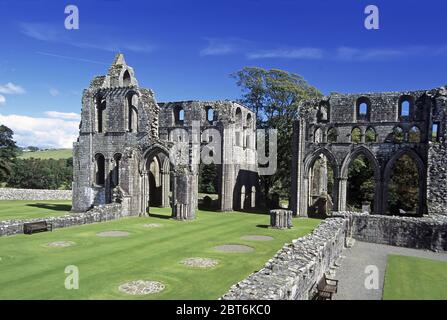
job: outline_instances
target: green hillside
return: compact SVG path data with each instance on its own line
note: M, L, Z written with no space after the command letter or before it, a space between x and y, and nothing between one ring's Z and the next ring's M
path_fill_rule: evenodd
M71 157L72 157L72 149L49 149L51 150L46 150L30 152L23 152L18 158L25 159L33 158L38 159L67 159Z

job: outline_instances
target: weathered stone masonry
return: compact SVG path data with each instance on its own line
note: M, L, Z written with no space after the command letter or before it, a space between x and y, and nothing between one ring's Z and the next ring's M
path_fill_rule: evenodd
M0 188L0 200L72 200L72 190L56 190L34 189L26 189L4 188Z
M417 214L446 214L447 198L447 146L446 131L447 91L445 87L432 90L394 93L341 94L335 93L320 100L306 101L300 108L300 119L294 123L291 208L295 215L307 216L309 208L314 205L315 197L324 194L324 188L312 189L313 169L314 163L323 157L334 173L334 187L331 196L333 203L333 211L345 211L346 207L348 169L352 161L359 155L365 156L374 168L375 192L373 207L374 214L388 214L388 187L394 163L403 155L409 156L417 167L420 181ZM360 132L360 141L353 141L354 130Z
M201 153L221 151L221 163L216 164L218 175L219 210L226 211L237 209L250 209L257 205L259 191L255 145L256 123L254 113L238 103L227 101L188 101L164 103L157 103L153 91L139 87L132 68L125 63L123 55L119 53L106 76L95 77L83 95L79 137L73 148L74 176L73 187L73 211L84 212L97 205L118 202L133 215L146 215L150 206L172 207L172 217L181 220L194 218L197 204L199 166Z
M94 223L114 220L129 216L129 212L123 211L121 204L109 204L107 205L93 208L87 212L83 213L68 214L63 216L24 220L16 220L0 221L0 236L8 236L18 234L23 234L23 224L38 221L45 221L52 224L53 228L62 228Z
M333 213L333 218L325 219L310 235L294 240L290 244L286 244L262 269L234 285L230 289L221 299L230 300L304 300L312 298L312 293L315 289L315 285L336 263L346 244L353 238L360 241L436 251L447 251L447 217L440 215L429 216L421 218L374 215L350 212Z

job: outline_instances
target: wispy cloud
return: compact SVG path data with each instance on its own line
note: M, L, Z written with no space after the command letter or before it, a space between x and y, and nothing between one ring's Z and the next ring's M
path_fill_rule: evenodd
M403 48L399 49L387 48L366 48L362 49L349 47L337 47L335 58L339 60L350 61L368 61L387 60L394 59L411 55L417 53L413 50L407 50Z
M80 115L76 113L72 112L64 113L66 112L51 111L47 111L46 110L45 115L51 118L61 119L74 120L80 120Z
M25 92L25 90L20 86L10 82L8 82L8 83L4 85L0 85L0 93L3 94L12 94L10 95L17 94L24 94Z
M71 35L74 33L69 33L64 29L56 27L52 25L41 23L34 23L23 22L19 23L19 31L26 36L41 41L58 43L80 48L92 49L113 52L124 51L128 51L140 53L146 53L153 52L157 48L155 45L142 42L143 41L130 42L127 40L108 39L103 37L91 42L76 38L75 40ZM82 33L88 37L92 35L90 34Z
M267 50L262 50L254 52L249 53L245 56L249 59L266 59L274 58L297 59L322 59L324 56L324 50L317 48L294 48L290 49L280 48L281 49Z
M2 95L0 95L0 105L2 105L6 103L6 98Z
M56 90L58 89L52 87L52 88L49 89L49 94L54 97L58 96L60 94L59 90Z
M20 146L27 146L31 145L40 147L63 148L72 148L72 143L76 140L78 133L78 128L79 122L54 118L34 117L14 114L10 115L4 115L0 114L0 123L5 124L14 131L14 138Z
M247 44L246 40L235 38L207 38L205 39L209 44L199 52L200 56L219 56L233 54L238 52L244 49Z
M84 62L96 64L105 65L110 65L107 63L98 61L87 59L76 57L62 55L44 52L36 52L37 54L47 56L59 58L68 60Z

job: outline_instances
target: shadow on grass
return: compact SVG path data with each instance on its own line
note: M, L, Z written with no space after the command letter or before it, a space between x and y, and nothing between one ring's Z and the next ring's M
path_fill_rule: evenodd
M163 219L171 219L171 215L157 214L153 213L149 213L149 217L151 217Z
M34 204L27 204L27 206L50 210L59 211L69 212L71 209L71 205L65 204L52 204L40 203L36 203Z
M268 229L269 227L269 225L257 224L259 225L255 225L257 226L255 227L262 228Z

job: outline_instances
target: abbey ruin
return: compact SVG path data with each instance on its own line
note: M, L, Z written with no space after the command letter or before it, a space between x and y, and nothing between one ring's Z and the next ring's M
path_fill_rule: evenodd
M426 91L391 93L357 94L334 94L317 101L306 101L301 108L301 118L295 122L294 129L291 208L296 215L307 216L308 210L319 202L329 203L333 211L346 211L348 169L353 160L361 154L368 160L374 169L374 201L370 205L373 214L388 214L388 191L392 169L397 160L406 154L417 166L419 185L419 198L415 215L434 214L446 214L445 208L447 204L447 153L446 128L447 92L446 87ZM327 190L328 168L333 172L333 190ZM319 172L315 172L314 165L318 160L321 164Z
M122 54L118 54L106 76L96 76L83 94L80 130L78 140L74 145L73 211L84 212L98 205L119 202L129 215L145 215L150 206L172 207L172 217L181 220L194 219L197 206L199 166L201 159L215 164L218 172L218 209L222 211L255 208L258 196L258 181L255 145L256 121L254 113L238 103L227 101L206 102L192 101L157 103L153 91L139 86L133 69L127 65Z
M98 205L119 202L128 215L147 215L149 206L172 207L172 217L181 220L194 218L198 202L198 179L200 162L216 164L218 175L218 195L216 209L223 211L254 209L259 203L259 174L256 135L256 118L253 112L236 102L226 101L207 102L191 101L157 103L152 90L139 87L133 69L126 64L123 55L119 53L106 75L95 77L83 95L81 122L78 141L74 145L73 211L84 212ZM389 188L393 167L398 159L406 155L415 163L419 180L417 205L413 214L421 216L427 214L446 214L443 208L447 205L446 163L447 149L445 135L446 125L447 91L444 87L432 90L396 93L352 94L333 94L320 100L306 101L300 107L300 116L294 124L291 197L289 206L295 216L306 216L313 212L347 211L347 185L349 167L354 159L361 155L369 161L374 171L374 200L361 209L376 214L389 214L388 202ZM329 176L334 180L329 188Z

